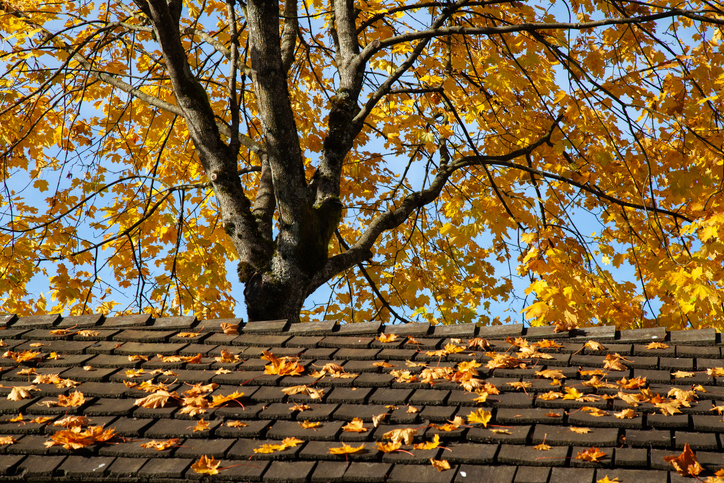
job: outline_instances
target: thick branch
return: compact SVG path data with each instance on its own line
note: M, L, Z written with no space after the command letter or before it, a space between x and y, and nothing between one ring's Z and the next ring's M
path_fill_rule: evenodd
M287 74L294 60L298 27L297 10L297 0L285 0L283 15L284 17L284 25L282 33L281 47L282 65L283 71Z

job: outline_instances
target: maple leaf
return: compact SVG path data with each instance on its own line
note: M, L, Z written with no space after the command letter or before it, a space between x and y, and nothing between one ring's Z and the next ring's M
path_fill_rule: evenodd
M552 340L548 340L544 339L542 340L532 344L540 348L563 348L564 346Z
M298 423L302 428L307 429L313 429L321 426L321 422L311 422L307 420L303 421L305 422L300 422Z
M177 337L186 338L194 338L200 335L202 333L200 332L181 332L176 334Z
M381 413L383 414L379 414L372 417L373 426L376 428L384 418L388 416L388 413Z
M573 387L567 387L563 390L565 390L565 394L563 397L564 400L577 400L583 397L583 393L582 393Z
M164 441L159 441L153 440L149 442L143 443L141 445L142 448L152 448L158 451L162 451L171 447L176 446L180 443L180 438L172 438Z
M233 393L225 396L212 396L212 402L208 405L211 407L218 407L233 401L238 403L238 399L242 398L244 395L244 393L235 391Z
M620 480L617 478L612 479L612 480L608 478L607 474L604 478L597 480L597 483L620 483Z
M617 353L613 354L608 354L604 361L604 369L607 369L615 371L624 371L628 369L621 361L633 362L634 361L629 361L624 358Z
M699 464L695 454L690 448L689 444L685 444L682 453L677 456L667 456L663 459L670 464L681 476L695 476L703 471L703 467Z
M491 347L491 346L490 342L486 339L478 337L471 339L468 342L468 348L476 348L480 350L485 350Z
M508 385L514 388L514 389L521 390L525 391L525 389L532 387L533 384L530 382L523 382L517 381L519 382L511 382L505 383Z
M67 396L63 395L62 394L58 395L58 401L45 401L38 404L45 405L49 407L77 407L81 406L85 403L85 399L83 394L79 391L76 391Z
M551 417L556 418L561 417L561 414L559 413L551 412L545 414L547 417Z
M477 423L482 424L485 428L492 417L492 413L480 408L475 411L470 413L467 417L468 422L473 424Z
M537 376L552 379L562 379L566 377L560 370L550 369L540 371L536 371L535 374Z
M354 418L351 422L343 426L342 425L342 430L346 432L364 432L369 431L363 425L363 420L358 418Z
M592 447L587 450L577 453L576 459L580 459L585 461L594 462L599 462L603 458L608 455L604 452L600 451L600 449L596 447Z
M637 415L633 409L625 409L619 412L614 412L614 416L618 419L631 419L637 416Z
M39 391L39 389L33 385L29 386L14 386L9 394L8 393L7 399L13 401L19 401L26 398L30 398L34 397L30 393L30 391Z
M451 467L448 461L446 460L436 460L431 458L430 461L433 467L439 471L441 472L447 470L451 469Z
M625 389L638 389L646 386L646 377L638 377L627 379L625 377L620 380L615 382L622 388Z
M304 371L304 367L299 365L296 358L282 357L277 357L269 351L263 351L261 359L270 361L272 363L266 365L264 369L264 374L286 376L300 376Z
M10 422L18 422L23 421L23 416L21 412L18 416L11 418L6 421Z
M668 401L654 402L654 405L660 409L662 414L666 416L676 414L681 412L678 408L681 404L676 400L670 400Z
M380 451L384 453L390 453L396 451L402 447L402 442L392 442L388 443L376 442L376 448Z
M85 416L66 416L66 417L53 423L53 426L59 426L67 428L79 428L90 425L90 420Z
M564 394L560 392L556 391L548 391L547 393L543 393L538 395L538 399L547 400L553 400L564 397Z
M486 356L493 358L485 365L490 369L494 369L498 368L502 369L509 368L524 368L525 366L520 359L513 357L503 353L487 352Z
M684 371L678 370L680 371L672 372L671 375L672 377L677 378L685 378L694 377L695 373L693 372Z
M128 359L130 362L139 361L145 362L149 360L150 356L143 355L133 354L135 355L130 355L129 354Z
M340 447L329 448L329 453L337 455L350 454L356 453L362 451L365 447L365 443L360 446L356 447L342 443L342 446Z
M102 426L90 426L87 430L83 431L72 429L58 431L50 436L51 441L44 443L48 447L56 445L61 445L66 449L80 449L98 443L102 443L112 439L115 435L115 429L109 429L105 430Z
M18 441L12 436L3 436L1 437L0 438L0 445L10 445L15 443Z
M661 342L650 342L646 347L646 349L650 350L659 349L666 349L670 347L666 344Z
M379 342L384 343L388 343L395 342L398 338L398 336L392 333L389 334L381 333L376 338Z
M440 443L440 439L438 434L435 434L434 437L433 441L430 441L413 445L413 448L417 450L429 450L434 449L438 447Z
M238 330L239 324L223 323L221 323L220 326L225 335L236 335L238 334Z
M584 345L584 347L588 348L594 351L605 351L606 349L607 348L597 341L589 340Z
M153 409L165 406L169 398L175 397L175 393L170 393L164 390L158 390L148 396L141 398L135 400L134 405Z
M590 428L586 428L570 427L570 431L580 434L586 434L591 432L591 430Z
M210 458L203 454L199 459L191 465L191 468L195 473L213 475L218 474L219 472L218 468L220 464L220 461L215 460L213 456Z
M196 432L200 432L208 430L211 424L203 419L200 419L194 427L193 425L193 431Z
M724 377L724 367L714 367L716 368L711 368L707 369L707 375L717 377Z
M607 373L600 369L596 369L592 370L579 370L579 374L583 376L605 376L606 374Z
M229 427L238 428L246 427L249 425L248 424L238 420L234 420L236 421L230 421L225 424Z
M76 335L83 337L95 337L100 335L100 332L92 330L81 330L76 333Z
M417 434L417 430L413 428L403 428L399 429L395 429L387 432L383 434L383 439L389 439L396 443L399 442L408 445L412 444L413 437Z
M570 331L578 328L578 324L574 321L570 320L563 321L562 319L558 321L554 322L555 327L554 332L561 332ZM566 314L570 314L567 311Z
M289 410L294 411L299 411L301 412L312 409L309 405L303 404L295 403L295 405L289 408Z
M20 363L26 362L35 358L40 355L40 352L33 352L28 350L18 353L12 351L8 351L3 354L2 358L12 358L15 362Z
M490 431L496 434L504 434L508 435L513 434L509 431L511 430L503 429L490 429Z
M226 349L222 349L221 355L214 358L215 361L221 363L235 363L240 361L240 357L236 354L233 354Z
M394 365L389 363L385 361L382 361L378 362L372 363L372 366L387 368L395 367Z
M606 411L593 407L585 406L581 408L581 410L588 413L592 416L597 417L601 417L609 415L610 414Z
M547 451L551 449L551 446L544 443L542 443L540 444L533 447L533 448L540 451Z

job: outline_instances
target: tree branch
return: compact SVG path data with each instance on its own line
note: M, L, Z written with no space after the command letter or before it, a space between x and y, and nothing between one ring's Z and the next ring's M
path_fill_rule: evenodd
M298 27L298 21L297 0L285 0L283 15L284 19L284 24L282 32L281 45L282 68L285 74L288 72L294 60Z

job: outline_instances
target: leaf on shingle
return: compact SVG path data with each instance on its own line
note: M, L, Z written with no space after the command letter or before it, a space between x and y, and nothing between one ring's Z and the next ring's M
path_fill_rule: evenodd
M435 434L434 437L433 441L430 441L416 444L412 447L416 450L429 450L434 449L438 447L440 443L440 439L438 434Z
M0 437L0 445L10 445L15 443L18 441L12 436L2 436L4 437Z
M624 378L615 382L623 389L639 389L646 386L647 382L646 377L635 377L630 379Z
M604 361L604 369L616 371L624 371L628 370L622 361L633 362L626 359L616 352L615 354L608 354Z
M451 467L448 461L446 460L436 460L431 458L430 461L433 467L439 471L441 472L447 470L451 469Z
M688 444L685 444L682 453L677 456L667 456L663 459L670 464L681 476L695 476L703 471L703 467L699 464L696 456Z
M88 426L90 424L90 420L85 416L66 416L66 417L53 423L53 426L59 426L67 428L80 428L84 426Z
M191 386L191 388L181 393L185 396L191 397L195 396L204 395L214 391L214 390L220 386L216 383L212 383L204 385L200 383L198 383Z
M368 430L363 425L363 420L359 418L354 418L351 422L343 426L342 425L342 430L346 432L367 432Z
M377 340L382 343L388 343L395 342L398 338L399 337L395 334L390 334L380 333L378 337L376 337Z
M490 342L486 339L478 337L471 339L468 342L468 348L476 348L480 350L485 350L491 347L491 346Z
M382 361L378 362L372 363L372 366L387 368L395 367L394 365L389 363L385 361Z
M514 389L521 390L525 391L525 389L532 387L533 384L531 382L527 382L523 381L524 382L517 381L519 382L511 382L505 383L508 385L514 388Z
M531 344L540 348L563 348L564 346L558 343L553 340L548 340L544 339L533 344Z
M63 395L62 394L58 395L58 401L46 401L39 403L48 407L77 407L81 406L85 403L85 399L83 394L79 391L76 391L67 396Z
M322 390L315 389L305 385L300 385L296 386L292 386L288 387L282 389L282 392L288 395L303 394L307 394L313 399L321 399L324 391Z
M724 367L714 367L716 368L711 368L707 369L707 375L717 377L724 377Z
M485 428L492 417L492 413L481 408L479 408L475 411L470 413L467 417L467 422L475 424L475 423L482 424Z
M141 444L141 448L152 448L158 451L162 451L171 447L178 445L180 442L180 438L173 438L163 441L158 441L154 440Z
M321 422L312 422L310 421L306 420L302 422L297 423L303 428L306 429L313 429L321 426Z
M540 444L533 447L535 450L542 451L547 451L551 449L551 446L547 444L543 443Z
M129 354L128 359L130 362L134 362L139 361L146 362L149 360L149 356L144 355L134 354L135 355L130 355Z
M134 405L153 409L161 407L164 407L170 397L173 397L175 393L173 394L163 390L159 390L147 396L142 398L136 399Z
M591 432L591 429L589 428L569 427L570 431L580 434L587 434Z
M221 323L220 326L225 335L236 335L238 334L238 330L239 324L223 323Z
M249 425L248 424L238 420L234 420L236 421L230 421L225 424L229 427L238 428L246 427Z
M564 315L567 319L565 321L561 320L554 322L555 329L554 330L555 333L561 332L570 331L578 328L575 315L565 310Z
M212 396L212 402L208 405L211 407L218 407L233 401L238 403L238 399L242 398L245 394L242 392L234 391L233 393L225 396Z
M609 479L607 475L603 478L596 481L598 482L595 483L620 483L620 481L617 477L611 480L612 479Z
M115 429L104 430L103 426L90 426L87 430L83 431L72 429L58 431L50 436L51 440L45 443L46 448L56 445L61 445L66 449L79 449L89 446L93 444L105 442L111 439L115 436Z
M222 349L220 356L214 358L215 361L221 363L233 363L240 362L240 358L237 354L233 354L226 349Z
M408 408L406 412L410 414L415 414L419 412L419 409L413 406L408 406Z
M396 451L402 447L402 442L392 442L388 443L376 442L376 446L378 450L384 453L390 453Z
M619 412L614 412L614 416L618 419L631 419L637 416L636 412L632 409L625 409Z
M592 416L597 417L601 417L609 415L610 414L606 411L593 407L585 406L581 408L582 409L580 410L588 413Z
M208 430L211 424L203 419L200 419L194 427L193 425L193 431L196 432L200 432Z
M388 416L388 413L383 413L372 417L373 426L376 428L384 418Z
M672 373L671 372L672 377L677 378L687 378L694 377L695 373L694 372L682 371L677 371Z
M669 348L668 344L661 342L650 342L646 347L646 349L650 350L661 349L665 349Z
M549 391L546 393L541 394L537 395L538 399L547 400L553 400L564 397L563 393L556 391Z
M290 376L300 376L304 371L304 366L299 365L296 358L282 357L278 357L268 351L263 351L261 359L269 361L272 364L267 364L264 368L264 373L269 375Z
M33 385L29 386L14 386L8 395L6 399L13 401L19 401L26 398L30 398L34 397L30 393L30 391L40 391L37 387Z
M12 358L15 362L20 363L25 362L31 360L40 355L40 352L26 351L18 353L11 351L7 351L3 354L2 358Z
M417 433L417 430L413 428L403 428L399 429L395 429L387 432L383 434L383 438L392 440L394 442L400 442L408 445L412 444L413 438Z
M289 408L290 411L299 411L301 412L312 409L309 405L303 404L295 403L295 405L290 407Z
M496 434L504 434L508 435L512 434L510 430L504 429L491 429L489 430Z
M537 376L552 379L562 379L567 377L559 370L553 369L547 369L540 371L536 371L535 374Z
M21 412L18 416L8 419L7 422L20 422L24 419L22 414Z
M81 330L76 333L76 335L83 337L94 337L100 335L100 332L92 330Z
M52 417L44 416L39 416L28 421L29 424L43 424L53 419Z
M213 456L210 458L203 454L195 463L191 465L191 469L196 473L203 474L214 475L219 473L218 468L220 464L220 461L215 460Z
M582 452L578 452L576 458L582 460L592 462L599 462L603 458L608 455L604 452L600 451L600 449L596 447L592 447Z
M353 447L344 443L343 442L341 447L329 448L329 453L332 454L339 455L356 453L362 451L365 447L365 443L357 447Z
M305 441L295 438L285 438L281 444L265 444L260 447L253 450L256 453L271 453L285 450L289 448L295 447L299 444Z

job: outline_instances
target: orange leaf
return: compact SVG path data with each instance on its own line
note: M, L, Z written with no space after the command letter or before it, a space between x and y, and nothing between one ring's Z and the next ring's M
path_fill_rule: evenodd
M363 420L358 418L354 418L351 422L343 426L342 425L342 430L346 432L357 432L359 433L368 431L368 429L363 426Z
M446 470L451 469L451 467L447 460L435 460L431 458L430 460L433 467L439 471L441 472Z
M162 451L171 447L175 446L179 444L180 440L179 438L174 438L163 441L158 441L152 440L152 441L141 444L141 448L152 448L158 451Z
M382 343L388 343L396 341L398 338L398 336L394 334L390 334L380 333L380 334L376 339Z
M233 421L230 421L226 423L228 427L233 427L237 428L246 427L248 426L248 424L237 420Z
M384 453L390 453L397 450L401 448L402 444L401 442L392 442L388 443L376 442L376 446L378 450Z
M353 447L342 442L342 447L329 448L329 453L332 454L339 455L356 453L362 451L365 447L365 443L357 447Z
M311 422L307 420L303 421L305 422L300 422L298 423L302 428L307 429L313 429L318 427L321 426L321 422Z
M199 460L194 463L190 468L196 473L214 475L219 473L218 469L217 469L221 462L216 460L212 457L210 458L204 455L202 455Z
M668 456L664 457L664 460L673 466L676 471L682 476L695 476L702 472L703 470L694 453L690 448L688 444L685 444L682 453L677 456Z
M86 447L96 443L106 442L115 436L114 429L103 430L103 426L90 426L87 430L83 431L72 429L58 431L50 436L51 441L44 443L48 447L56 445L61 445L66 449L78 449Z
M383 439L390 439L394 442L403 442L408 445L412 444L413 437L417 434L417 430L413 428L403 428L389 431L383 434Z
M207 430L210 426L209 422L204 421L204 419L200 419L197 423L193 428L194 433L195 432L199 432Z
M582 452L578 452L576 459L580 459L585 461L594 462L599 462L601 458L605 457L607 454L599 450L599 448L592 447Z
M3 436L5 437L0 437L0 445L8 445L16 443L18 441L12 436Z
M470 413L467 417L467 421L470 423L477 423L482 424L485 428L492 417L492 413L479 408L475 411Z

